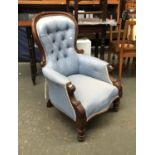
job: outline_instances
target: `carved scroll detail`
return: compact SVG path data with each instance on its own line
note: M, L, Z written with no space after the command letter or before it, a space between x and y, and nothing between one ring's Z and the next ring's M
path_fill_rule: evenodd
M67 89L69 97L75 111L76 115L76 123L78 136L78 140L80 141L84 141L85 137L85 132L86 122L87 124L86 119L86 114L84 109L80 101L77 101L76 97L74 96L74 92L76 88L75 87L73 84L69 83L67 85Z
M113 84L113 85L117 87L119 91L119 97L121 98L123 94L123 89L120 81L113 78L113 69L114 71L113 65L112 67L109 63L108 66L107 66L110 78Z

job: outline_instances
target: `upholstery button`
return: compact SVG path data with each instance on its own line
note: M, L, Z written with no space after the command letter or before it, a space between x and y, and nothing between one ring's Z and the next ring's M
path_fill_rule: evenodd
M51 52L53 55L53 50Z
M67 26L66 24L66 30L70 29L69 28L68 24Z
M59 52L61 49L61 47L59 47Z
M66 37L62 36L62 40L66 39L64 38Z
M64 54L65 59L67 56L67 54Z
M47 31L48 36L50 33L48 28Z
M59 59L57 56L56 60L58 61Z
M70 45L68 43L67 48L70 48Z
M55 43L55 39L53 39L53 43Z

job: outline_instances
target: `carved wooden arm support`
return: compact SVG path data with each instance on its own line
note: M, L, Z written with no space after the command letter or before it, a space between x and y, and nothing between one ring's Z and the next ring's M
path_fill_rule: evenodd
M75 87L72 83L68 83L67 85L67 89L69 96L71 102L75 111L76 115L76 123L78 136L78 140L80 141L84 141L85 137L85 127L87 123L86 118L86 114L85 110L82 105L80 101L77 101L76 97L74 96L74 92L76 88Z
M75 89L76 89L74 85L73 85L71 82L67 84L67 89L70 100L74 108L75 107L77 107L80 103L81 105L80 101L79 101L75 98L74 93Z
M80 101L77 100L74 94L75 89L76 89L74 85L72 83L68 83L67 85L67 89L70 100L75 110L78 117L86 119L84 118L86 118L85 111Z
M120 81L113 78L113 69L114 71L113 65L112 67L109 63L108 66L107 66L110 78L113 84L113 85L117 87L119 91L119 97L121 98L123 94L123 89Z

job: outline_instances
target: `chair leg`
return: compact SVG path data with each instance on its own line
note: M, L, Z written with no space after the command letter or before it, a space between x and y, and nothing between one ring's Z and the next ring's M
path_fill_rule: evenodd
M49 108L53 106L50 100L48 100L47 103L47 107Z
M86 122L81 120L81 121L76 123L77 129L77 137L78 141L82 142L83 141L85 140L85 134L86 126Z
M99 35L100 34L96 33L95 40L95 57L98 57L98 46L99 48L98 44L99 45L98 41L99 43Z
M132 59L128 58L127 57L127 62L126 66L128 67L125 68L129 68L130 64L130 60Z
M113 108L111 109L115 112L118 112L119 111L120 99L121 98L117 98L113 103Z
M121 82L122 78L122 74L123 62L123 57L119 56L119 68L118 66L119 74L119 79Z
M112 54L111 49L109 49L108 54L108 62L111 63L111 56Z
M112 53L112 66L116 65L115 64L115 55L116 54Z
M133 58L132 65L132 71L131 69L132 73L132 74L136 72L134 72L136 68L136 58Z

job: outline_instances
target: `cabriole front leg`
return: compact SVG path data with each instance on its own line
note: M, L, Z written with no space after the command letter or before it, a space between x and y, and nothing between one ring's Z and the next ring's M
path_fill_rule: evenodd
M83 141L85 140L85 136L86 126L86 118L84 110L81 104L79 104L76 108L77 119L76 120L77 133L77 137L78 141L82 142Z
M83 141L85 140L85 125L84 127L83 123L79 123L81 122L77 123L77 137L78 141L82 142Z
M78 141L82 142L83 141L85 140L85 136L86 122L86 114L85 110L80 101L78 101L74 95L75 89L76 89L74 85L70 83L67 84L67 89L70 100L73 107L75 111L76 115L76 121L77 137Z

